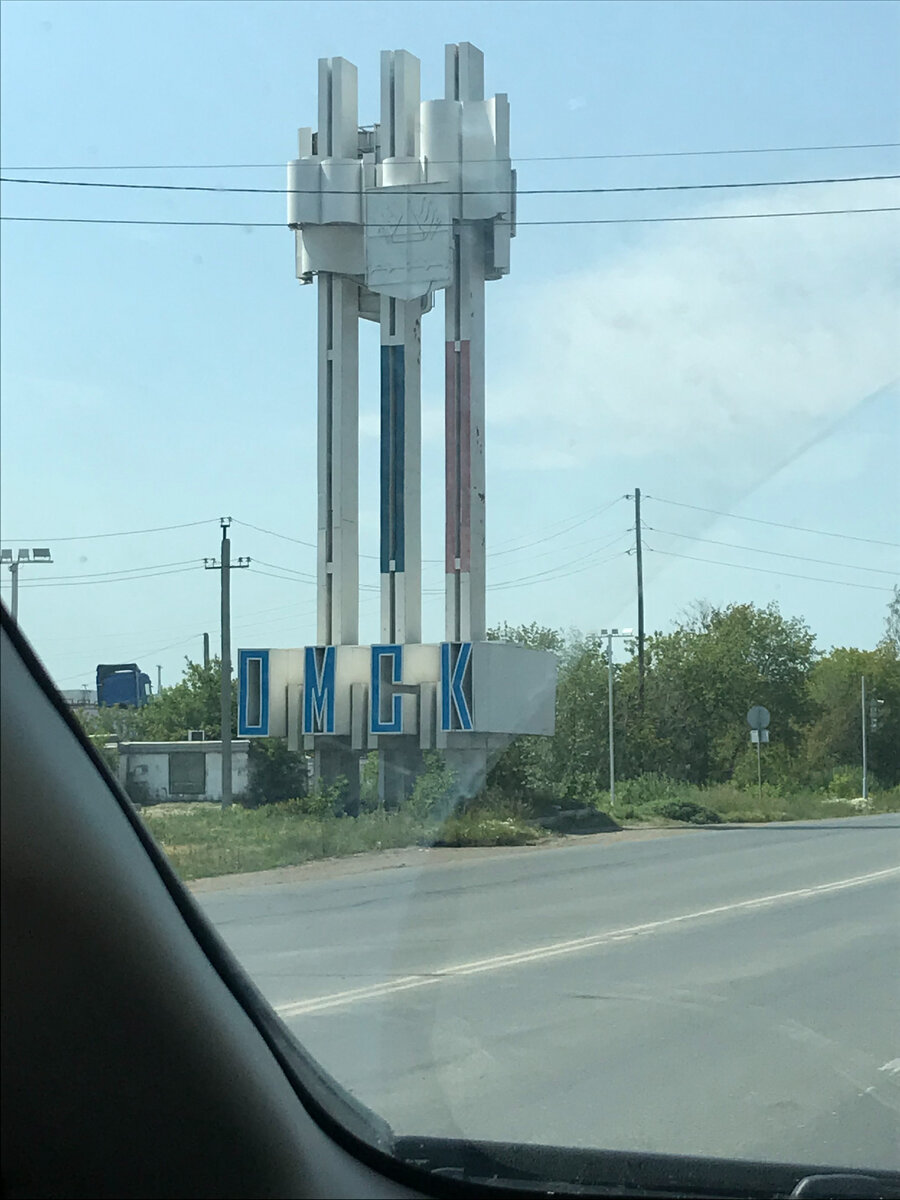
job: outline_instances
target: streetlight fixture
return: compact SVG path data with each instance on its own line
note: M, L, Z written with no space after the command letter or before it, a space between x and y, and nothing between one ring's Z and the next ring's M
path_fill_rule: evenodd
M610 808L614 811L615 807L615 760L614 737L613 668L613 655L612 650L614 637L626 638L633 635L633 629L603 628L600 632L607 640L608 678L609 756Z
M0 551L0 566L8 566L11 575L12 589L10 612L13 621L17 624L18 612L19 570L22 565L35 564L48 564L53 562L49 548L42 547L29 549L21 548L14 553L12 549L4 548Z

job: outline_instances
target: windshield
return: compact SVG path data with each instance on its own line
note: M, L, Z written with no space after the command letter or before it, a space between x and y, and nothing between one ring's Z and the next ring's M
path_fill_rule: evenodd
M867 1168L899 1167L900 513L898 6L879 3L252 3L29 3L2 4L2 597L166 854L299 1045L397 1135Z

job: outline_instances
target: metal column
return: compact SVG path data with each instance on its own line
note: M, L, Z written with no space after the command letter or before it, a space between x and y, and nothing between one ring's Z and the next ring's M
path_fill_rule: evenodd
M457 225L454 240L454 279L445 294L445 369L446 522L445 526L446 638L450 641L482 641L486 635L485 591L486 583L485 464L484 428L485 412L485 313L484 309L485 253L479 225L464 221ZM474 47L466 43L446 46L446 98L459 101L484 99L483 55ZM459 174L462 189L465 170Z
M358 643L359 615L358 558L358 349L359 287L356 282L330 271L318 275L318 608L317 633L319 645ZM358 146L357 69L343 58L320 59L318 154L324 159L356 159Z

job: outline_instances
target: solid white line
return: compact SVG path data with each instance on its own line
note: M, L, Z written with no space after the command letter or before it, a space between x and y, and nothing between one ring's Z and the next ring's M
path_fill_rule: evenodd
M510 967L544 961L648 933L653 933L708 917L752 910L774 904L824 895L900 875L900 867L894 867L825 884L768 895L579 938L552 943L526 950L443 967L427 974L408 975L398 979L329 994L302 1001L283 1003L275 1006L275 1011L284 1018L314 1014L361 1001L380 998L400 992L426 987L457 978L487 973Z

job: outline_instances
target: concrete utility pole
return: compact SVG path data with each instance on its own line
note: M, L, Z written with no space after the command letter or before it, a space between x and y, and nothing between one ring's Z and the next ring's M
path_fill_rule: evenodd
M34 548L30 549L18 549L15 553L10 549L1 549L0 554L0 564L9 566L11 578L11 595L10 614L14 623L18 624L19 584L19 570L22 565L53 563L49 548Z
M866 691L865 676L861 676L861 722L862 744L862 799L868 800L867 763L867 730L866 707Z
M639 685L639 709L643 713L644 705L645 671L645 653L644 649L645 637L643 581L642 554L641 505L641 495L640 488L634 489L635 514L638 620L638 663Z
M633 634L633 629L626 629L620 630L616 628L604 629L600 631L602 636L607 637L608 679L608 708L609 730L608 735L609 751L610 807L613 812L615 808L615 758L614 735L614 691L613 654L612 650L613 642L613 637L627 637Z
M212 559L204 559L205 568L220 570L221 590L221 709L222 785L222 808L230 807L233 801L232 784L231 686L230 611L230 569L248 568L250 564L250 557L240 557L232 564L228 532L231 522L231 517L220 518L222 531L221 552L219 563Z
M208 669L210 664L210 647L209 634L204 632L203 637L203 661L204 669Z
M162 666L157 664L157 695L160 695L162 690L161 678Z

